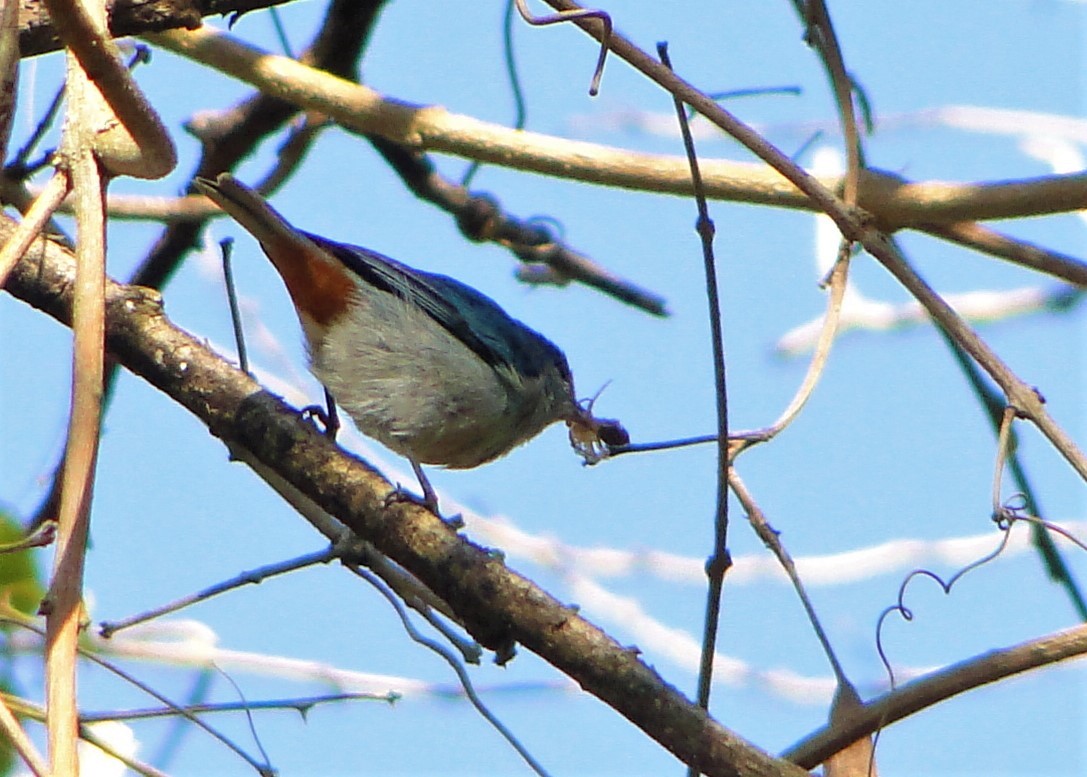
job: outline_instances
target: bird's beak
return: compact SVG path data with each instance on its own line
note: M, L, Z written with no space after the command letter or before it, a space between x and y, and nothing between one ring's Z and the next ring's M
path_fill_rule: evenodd
M629 444L630 440L629 434L618 420L598 418L593 415L590 409L576 405L576 412L565 419L571 444L587 465L593 465L606 458L611 454L611 449Z

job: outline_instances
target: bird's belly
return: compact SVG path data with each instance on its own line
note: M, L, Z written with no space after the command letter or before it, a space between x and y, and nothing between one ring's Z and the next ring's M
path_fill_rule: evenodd
M411 348L386 338L354 338L345 342L327 336L319 352L311 353L311 369L364 435L371 437L397 453L421 463L457 468L472 468L501 455L520 441L513 430L510 394L491 368L472 352L454 341L411 343Z

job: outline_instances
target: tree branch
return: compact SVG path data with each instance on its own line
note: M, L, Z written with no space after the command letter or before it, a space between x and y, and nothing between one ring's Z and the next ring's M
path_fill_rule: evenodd
M204 29L187 33L176 31L146 36L150 42L250 83L269 95L323 113L350 130L378 135L412 149L442 152L497 165L606 186L689 196L693 193L687 161L683 157L646 154L499 126L432 106L421 106L390 98L364 86L318 72L288 58L272 55L224 34ZM887 232L914 225L1033 216L1087 208L1087 174L1055 175L1022 180L971 183L909 182L894 174L870 169L860 171L858 205L875 217L875 225ZM817 180L804 173L808 195L768 165L700 159L707 198L822 212L835 210L831 193L843 185L840 177ZM694 89L673 75L666 86L684 83L683 99L692 105ZM708 98L702 97L697 107L707 115L722 111ZM795 171L801 170L775 151Z
M526 579L507 568L498 556L458 535L433 514L412 504L384 505L392 486L366 463L351 456L299 418L298 414L191 336L173 326L164 315L158 293L109 281L107 285L107 347L127 368L166 393L201 419L216 436L245 448L379 550L405 568L448 603L476 639L496 652L499 662L509 660L518 641L578 682L583 688L607 703L681 760L708 775L800 776L804 771L768 755L710 718L639 659L636 648L626 648ZM6 284L9 292L69 324L74 265L70 254L56 244L37 241ZM0 221L0 240L8 239L16 223L3 217Z
M197 29L201 24L201 17L216 14L243 14L250 11L279 5L290 0L113 0L110 4L108 23L110 35L114 38L178 28ZM43 0L22 0L16 4L18 8L18 35L20 55L24 58L35 56L63 48L58 32L43 5Z
M1087 653L1087 624L1023 643L1013 647L988 652L913 681L864 705L843 721L838 721L801 741L785 752L782 756L806 768L812 768L854 741L915 713L959 694L1011 676Z
M1044 407L1044 400L1037 390L1018 378L1010 368L905 261L885 231L891 229L880 217L846 204L832 191L747 125L719 106L715 101L651 57L617 32L608 39L612 51L665 90L702 114L705 118L740 142L808 196L818 209L832 219L845 240L859 243L913 295L940 327L992 377L1020 416L1032 421L1083 480L1087 481L1087 459L1074 440L1057 424ZM584 20L576 18L572 21L592 37L599 38L602 32ZM545 0L562 12L581 8L570 0ZM982 218L979 214L961 215L960 220ZM1013 184L1005 193L1015 191Z

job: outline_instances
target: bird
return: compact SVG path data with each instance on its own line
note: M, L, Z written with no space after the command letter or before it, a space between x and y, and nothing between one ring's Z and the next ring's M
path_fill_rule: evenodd
M255 237L283 281L300 321L311 370L332 400L351 417L359 431L410 461L423 492L422 503L438 515L437 496L422 468L423 464L459 469L474 468L506 454L558 421L566 422L572 446L589 465L606 456L609 449L629 442L629 436L618 421L593 417L591 403L577 401L571 370L564 352L544 336L509 315L490 297L451 277L416 269L369 249L335 241L295 228L256 192L226 172L213 179L196 178L193 186Z

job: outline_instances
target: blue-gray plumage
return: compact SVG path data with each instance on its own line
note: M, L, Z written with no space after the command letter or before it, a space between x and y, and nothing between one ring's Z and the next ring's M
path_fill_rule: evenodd
M543 369L553 366L573 382L566 358L560 349L543 336L511 317L491 298L449 276L417 270L371 250L334 241L306 232L302 232L313 242L341 260L346 266L372 285L417 305L435 321L493 367L503 366L529 376L538 377Z
M563 352L549 340L510 316L489 297L449 277L417 270L377 253L297 230L253 191L225 173L213 181L198 178L194 185L255 236L283 279L303 327L313 372L364 433L411 460L431 508L437 501L420 467L422 463L469 469L502 455L558 420L567 423L574 448L590 463L600 459L602 450L627 441L626 433L617 422L597 419L575 397L571 372Z

